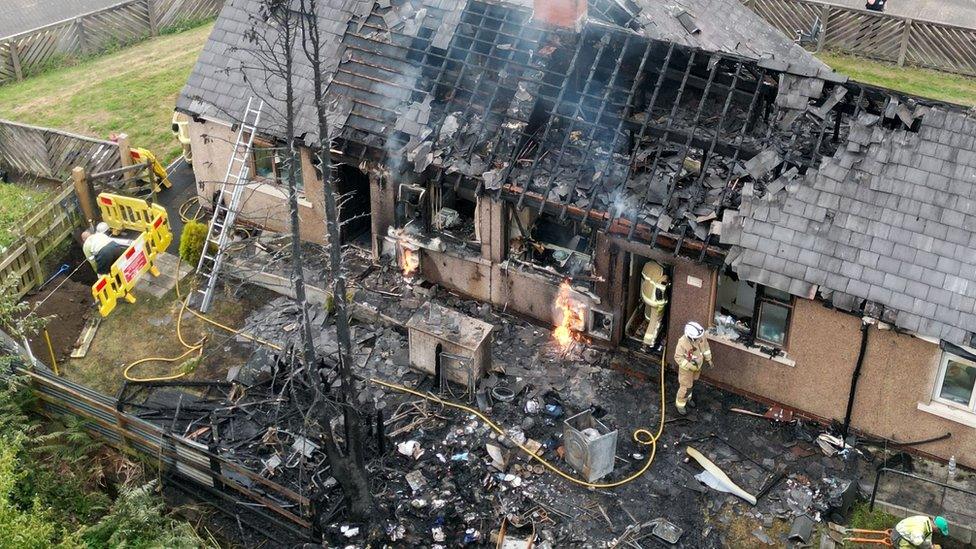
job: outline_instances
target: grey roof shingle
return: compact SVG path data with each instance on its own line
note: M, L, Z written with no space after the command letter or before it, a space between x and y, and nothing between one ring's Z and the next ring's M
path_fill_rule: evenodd
M871 143L854 151L843 147L831 158L825 158L819 169L809 171L796 191L788 194L780 209L790 214L786 219L803 218L810 231L794 235L791 244L803 247L797 261L807 266L840 265L824 278L815 270L776 270L787 277L786 282L763 272L764 267L778 264L768 256L785 259L782 249L761 241L758 235L771 232L775 241L780 230L794 223L758 220L750 211L760 199L746 196L738 215L726 212L722 241L740 249L754 267L746 278L756 282L765 279L769 285L789 292L795 282L818 286L822 296L832 297L835 305L857 311L866 300L884 307L899 327L959 344L970 344L971 333L976 332L976 222L973 199L976 195L976 170L970 169L975 157L963 149L942 148L939 140L971 144L976 136L976 123L969 113L937 105L925 112L918 132L886 129L872 119L860 119L850 133ZM883 176L872 175L876 163L883 165Z
M329 0L318 21L326 46L328 93L334 105L342 98L338 128L367 133L377 142L394 128L407 106L418 99L412 96L420 73L418 60L407 58L418 36L426 36L432 47L445 49L457 32L467 2L463 0L410 0L394 2L392 11L371 0ZM823 63L795 44L736 0L591 0L591 19L596 19L599 4L631 3L636 11L637 31L653 39L665 40L710 51L729 53L777 65L783 71L838 79ZM252 16L258 12L259 0L227 0L205 47L178 100L177 107L194 115L227 121L238 120L249 95L268 96L268 87L281 95L281 82L270 79L257 66L245 33L254 26ZM301 53L295 56L297 67L296 92L300 101L297 134L310 142L318 137L313 115L311 70ZM689 34L676 17L683 10L695 17L701 32ZM283 136L281 116L267 116L262 129L272 135ZM532 0L487 0L493 4L531 9ZM420 129L406 121L399 121L408 129ZM283 110L279 104L265 112Z

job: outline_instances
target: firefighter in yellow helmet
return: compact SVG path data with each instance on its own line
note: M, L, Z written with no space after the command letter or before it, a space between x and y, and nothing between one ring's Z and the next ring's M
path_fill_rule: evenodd
M944 536L948 536L948 522L944 517L938 516L933 519L925 515L919 515L906 518L899 522L892 531L892 546L897 549L939 549L939 545L932 543L933 530L938 529Z
M694 382L698 379L703 368L712 363L712 357L708 342L704 336L705 331L701 324L694 322L689 322L685 327L683 336L678 340L675 351L674 359L678 367L678 375L679 387L676 397L675 405L679 414L685 415L687 406L695 407L696 405L693 399L693 390Z

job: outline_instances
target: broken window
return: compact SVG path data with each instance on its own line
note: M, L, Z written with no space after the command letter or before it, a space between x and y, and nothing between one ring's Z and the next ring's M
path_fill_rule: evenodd
M477 198L473 190L466 188L460 188L456 190L450 186L433 185L430 192L431 206L431 226L433 230L452 239L467 243L476 243L480 242L476 224L477 212Z
M953 407L962 408L976 413L976 363L972 360L944 351L942 355L938 380L935 392L935 400Z
M719 276L716 300L716 332L719 336L749 344L754 342L783 349L787 344L793 305L792 296L787 293L740 279L729 271Z
M562 220L556 215L545 213L540 214L533 209L518 210L512 206L509 218L509 258L529 263L541 270L564 277L572 278L581 283L591 282L593 247L595 243L595 234L589 226L566 217Z
M289 182L290 166L288 150L281 147L277 147L269 143L254 141L252 154L254 179L274 182L287 188ZM304 183L302 172L301 153L299 152L296 165L296 188L301 193L304 189Z

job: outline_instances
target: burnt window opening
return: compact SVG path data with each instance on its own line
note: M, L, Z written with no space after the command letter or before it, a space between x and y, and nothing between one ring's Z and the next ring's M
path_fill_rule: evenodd
M785 349L788 343L794 303L794 299L789 293L740 279L729 269L719 276L715 307L714 330L716 336L750 346L757 346L781 350Z
M469 245L472 251L480 252L480 236L477 226L477 198L472 189L460 187L456 190L450 185L431 185L429 195L431 203L431 220L430 224L432 231L455 243L464 246Z
M371 226L370 215L370 188L368 176L356 167L346 164L339 164L335 171L336 188L341 198L341 206L339 214L341 224L340 229L340 239L344 244L364 237L368 238Z
M532 208L517 209L509 206L508 232L509 236L508 258L532 266L539 271L565 278L572 278L578 285L589 287L592 291L593 256L596 234L592 228L581 222L568 218L560 219L558 215L547 212L540 213Z

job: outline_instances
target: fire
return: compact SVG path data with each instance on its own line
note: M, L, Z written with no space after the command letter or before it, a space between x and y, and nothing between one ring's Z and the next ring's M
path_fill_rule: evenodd
M553 337L562 348L568 348L574 341L582 339L578 332L585 329L584 306L571 298L572 290L567 280L561 284L554 306L554 319L556 326L553 332Z
M401 245L401 251L400 266L404 277L411 277L418 272L420 261L419 253L405 246Z

